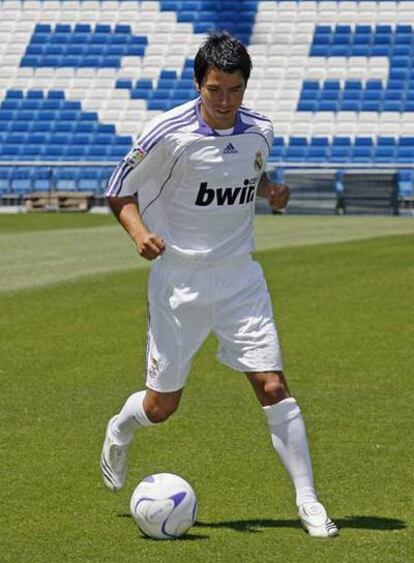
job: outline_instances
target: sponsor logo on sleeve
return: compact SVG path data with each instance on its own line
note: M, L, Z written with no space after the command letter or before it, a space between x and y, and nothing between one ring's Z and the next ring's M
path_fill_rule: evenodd
M144 158L146 154L145 150L141 147L137 145L136 144L124 158L125 162L129 164L132 168L135 168Z

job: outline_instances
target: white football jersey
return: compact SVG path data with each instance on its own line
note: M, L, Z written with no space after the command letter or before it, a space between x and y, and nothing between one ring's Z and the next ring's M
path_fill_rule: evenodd
M250 253L253 249L253 224L256 190L260 177L264 171L273 140L273 128L269 119L242 106L239 109L234 127L230 132L216 132L202 118L200 112L200 98L184 104L157 117L149 123L130 151L118 165L111 178L105 195L112 197L135 195L138 199L139 208L146 226L165 240L166 251L188 257L210 260L218 260Z

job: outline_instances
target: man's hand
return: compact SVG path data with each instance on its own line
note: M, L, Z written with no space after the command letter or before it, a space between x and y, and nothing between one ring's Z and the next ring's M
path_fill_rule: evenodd
M289 200L289 189L287 185L283 184L273 183L269 183L267 187L267 198L272 210L280 210L285 208Z
M153 260L159 256L165 249L165 241L158 235L149 231L143 221L138 207L136 198L132 196L126 196L124 197L108 197L107 200L109 205L115 216L129 235L135 244L139 255L148 260Z
M269 204L274 211L280 210L286 207L289 199L289 189L287 185L278 183L273 183L269 178L265 172L261 176L258 186L257 191L257 195L265 198L268 200Z
M137 250L139 255L148 260L153 260L159 256L164 252L165 248L165 243L163 239L154 233L146 231L137 237L135 241Z

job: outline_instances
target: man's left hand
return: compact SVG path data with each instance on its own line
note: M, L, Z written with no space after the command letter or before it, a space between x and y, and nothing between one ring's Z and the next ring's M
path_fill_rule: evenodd
M272 209L276 211L281 210L285 208L289 200L289 187L285 184L273 183L269 183L267 190L267 195L268 201Z

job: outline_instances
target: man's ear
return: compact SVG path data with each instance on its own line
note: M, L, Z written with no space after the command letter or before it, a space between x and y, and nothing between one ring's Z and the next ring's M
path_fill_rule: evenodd
M200 93L200 86L197 81L198 80L194 79L193 82L195 90Z

